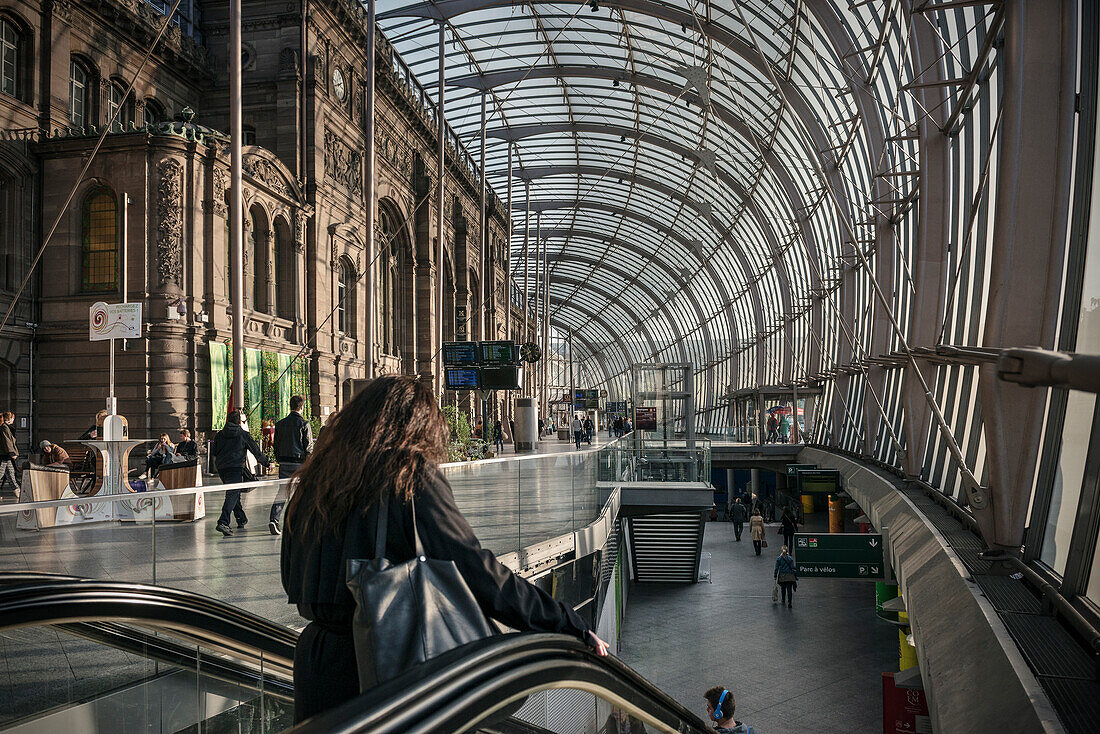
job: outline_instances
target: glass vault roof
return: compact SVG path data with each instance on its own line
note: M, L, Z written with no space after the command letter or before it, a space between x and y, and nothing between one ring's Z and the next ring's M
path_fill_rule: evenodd
M941 21L947 13L909 16L908 3L833 4L822 0L645 0L530 2L515 0L377 0L380 27L426 87L436 89L440 22L446 37L446 116L476 159L480 146L482 94L487 104L486 178L498 194L507 188L509 147L512 153L514 230L510 250L516 283L535 270L536 242L545 241L550 271L551 323L574 330L586 359L612 383L635 361L692 360L700 370L717 369L707 380L711 392L738 385L751 364L752 380L773 383L803 373L791 325L818 305L826 320L834 318L837 274L855 263L850 249L884 241L875 221L895 224L884 236L892 254L874 265L898 270L898 299L904 299L909 235L901 222L916 200L917 141L912 132L923 111L905 83L920 75L910 49L911 24ZM937 32L954 59L979 45L991 11L979 7L956 13ZM859 354L870 327L855 323L837 337L819 322L799 335L823 355Z

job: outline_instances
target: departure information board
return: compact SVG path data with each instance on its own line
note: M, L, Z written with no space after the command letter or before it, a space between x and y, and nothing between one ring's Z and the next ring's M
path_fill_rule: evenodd
M821 469L802 469L797 472L798 490L800 494L816 493L835 494L841 490L840 475L839 470Z
M448 367L445 371L445 375L446 389L453 390L475 390L479 388L479 374L480 370L477 368L468 368Z
M478 364L479 360L478 342L445 342L443 350L443 360L445 366L468 366Z
M516 343L511 341L485 341L478 343L480 351L480 360L483 365L512 365L518 363L518 352Z
M507 365L503 366L481 366L480 388L484 390L516 390L521 388L521 371L519 367L514 365Z

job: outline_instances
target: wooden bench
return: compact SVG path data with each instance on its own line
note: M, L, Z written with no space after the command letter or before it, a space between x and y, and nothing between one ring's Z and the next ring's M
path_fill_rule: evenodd
M70 472L70 486L74 494L83 497L95 494L98 490L102 482L104 468L102 459L96 451L79 442L65 442L62 446L67 452L72 462Z

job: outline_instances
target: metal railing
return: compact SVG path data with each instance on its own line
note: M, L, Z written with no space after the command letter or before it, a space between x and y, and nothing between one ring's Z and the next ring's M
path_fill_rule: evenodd
M686 439L643 439L634 434L628 434L599 449L599 470L598 478L600 482L645 481L676 482L709 482L711 466L711 444L709 439L703 438L695 439L692 446Z

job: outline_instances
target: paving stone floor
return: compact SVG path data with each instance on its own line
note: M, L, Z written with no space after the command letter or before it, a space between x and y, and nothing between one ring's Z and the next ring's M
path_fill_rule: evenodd
M800 580L791 610L771 602L772 572L781 541L774 528L768 528L769 548L756 558L746 530L741 543L734 542L733 525L723 522L707 523L703 550L712 554L712 583L702 582L694 585L636 584L630 587L622 632L621 658L684 705L703 716L702 693L714 684L730 687L736 698L736 717L764 734L881 732L882 722L880 672L897 670L897 628L876 618L874 584L867 582L814 579ZM820 529L824 516L810 516L808 530Z

